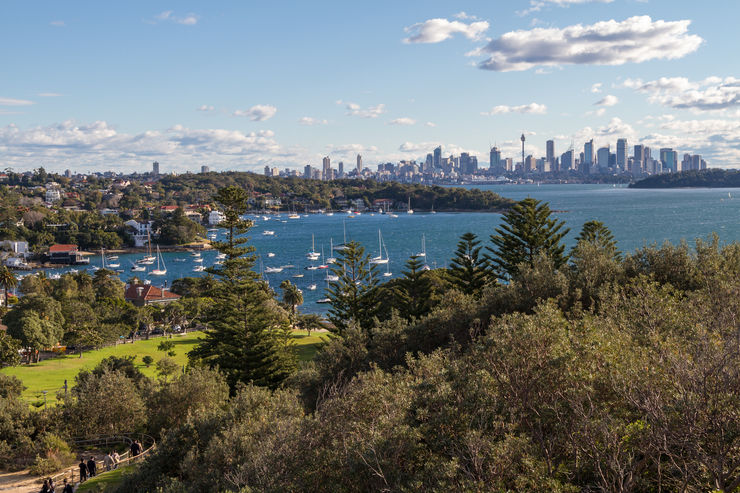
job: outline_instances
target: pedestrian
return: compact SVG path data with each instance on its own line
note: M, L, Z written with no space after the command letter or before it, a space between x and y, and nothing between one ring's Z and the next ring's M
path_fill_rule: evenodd
M106 471L110 471L111 470L114 463L111 453L110 452L105 455L104 460L104 465L106 469Z
M43 483L42 490L41 488L40 493L50 493L49 484L48 479L45 479Z
M63 483L64 487L63 488L62 493L74 493L74 489L72 485L67 482L69 481L65 478L64 477Z
M120 456L117 451L114 450L111 455L113 460L114 469L116 469L120 460Z
M130 445L130 456L132 457L134 457L138 454L136 453L137 447L137 443L136 441L132 441Z
M48 479L49 491L50 493L54 493L55 491L55 487L53 479L50 476Z
M81 458L81 460L79 464L80 480L81 483L88 479L88 471L87 466L84 460L84 458Z
M96 474L96 464L94 456L91 456L87 463L88 473L90 478L94 477Z

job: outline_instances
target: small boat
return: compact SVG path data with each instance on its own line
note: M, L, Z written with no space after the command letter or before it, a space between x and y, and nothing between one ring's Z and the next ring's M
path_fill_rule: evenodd
M283 271L283 267L266 267L264 270L265 273L278 273Z
M304 269L307 270L317 270L318 268L317 266L313 265L309 266L308 266Z
M389 213L389 215L388 213L389 217L394 218L398 218L398 215L397 214Z
M276 233L274 231L270 230L266 230L261 233L265 236L272 236Z
M408 199L408 205L407 214L413 214L414 212L414 211L411 207L410 196Z
M118 260L119 258L119 256L117 255L113 255L108 257L109 260Z
M416 254L416 257L426 257L425 240L425 236L423 233L422 238L422 251Z
M201 258L198 258L194 259L194 262L197 263L202 263L203 261L203 259Z
M201 265L197 265L191 270L194 272L201 272L205 271L205 267Z
M334 214L333 212L330 212L326 213L326 216L333 216Z
M214 265L222 265L223 263L223 261L222 260L218 260L214 262Z
M181 258L178 258L174 259L174 262L186 262L186 259Z
M110 263L109 262L108 267L113 268L118 268L120 267L120 263Z
M306 257L310 260L314 261L319 259L320 258L320 254L319 253L315 251L315 241L313 233L312 236L312 249L306 255Z
M157 269L150 271L150 275L162 276L167 274L167 269L158 246L157 244ZM159 264L161 260L161 265Z
M301 216L297 214L293 213L288 216L288 219L300 219Z
M378 230L379 240L379 255L371 259L370 262L372 264L387 264L389 260L386 252L386 258L383 258L382 253L383 255L383 244L382 237L380 229Z
M313 283L306 288L309 290L316 290L317 288L317 284Z
M262 216L262 218L264 221L268 221L270 219L266 216Z
M145 267L142 265L137 265L132 263L132 266L130 270L133 272L146 272L146 267Z
M325 279L327 281L338 281L339 279L339 277L335 275L326 273L328 274L327 275Z
M270 257L275 257L275 253L271 252L268 252L267 256Z
M291 277L296 278L303 278L304 276L304 274L295 274Z
M331 300L328 298L324 298L317 300L316 303L321 304L326 304L331 303Z
M219 253L216 257L216 259L221 260L225 259L226 258L226 254L222 253Z
M197 252L193 251L192 253L191 251L191 256L197 258L201 257L201 253L199 252Z
M320 265L319 266L318 264L317 269L327 269L328 267L328 265L324 264Z

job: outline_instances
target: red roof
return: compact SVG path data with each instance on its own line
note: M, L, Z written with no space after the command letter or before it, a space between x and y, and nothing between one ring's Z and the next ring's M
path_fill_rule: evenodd
M75 252L79 249L77 245L69 244L56 244L49 247L49 253L58 253Z
M160 210L167 211L174 211L179 207L175 205L164 205L160 207Z
M129 301L139 300L144 301L168 299L169 300L179 299L181 296L167 290L156 287L152 285L140 284L131 284L127 289L125 293L125 299ZM138 288L142 288L140 292Z

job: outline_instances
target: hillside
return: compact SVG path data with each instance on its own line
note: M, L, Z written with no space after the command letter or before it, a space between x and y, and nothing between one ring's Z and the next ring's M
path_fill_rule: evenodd
M736 188L740 187L740 172L720 169L708 169L699 171L695 170L670 174L663 174L649 177L629 185L630 188L652 189L661 188Z

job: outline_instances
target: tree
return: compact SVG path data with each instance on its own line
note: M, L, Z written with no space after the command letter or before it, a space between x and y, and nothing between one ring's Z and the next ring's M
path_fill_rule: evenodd
M157 348L159 351L165 352L168 356L175 356L176 353L175 353L174 349L175 345L173 341L169 340L164 340L159 343L159 344Z
M621 260L621 254L617 248L615 240L612 233L604 223L600 221L593 220L585 223L576 239L576 245L573 249L574 252L582 242L591 243L601 248L615 260Z
M168 356L165 356L157 362L156 367L159 374L163 379L166 384L168 377L175 374L179 368L179 365L175 361L175 360Z
M9 305L9 289L15 288L18 284L18 280L15 276L5 265L0 268L0 285L4 289L5 301L5 306L8 307Z
M20 362L20 358L18 350L20 349L19 341L6 334L4 331L0 331L0 367L5 366L15 366Z
M487 276L487 268L485 260L480 255L480 242L475 234L469 232L462 235L458 243L456 252L451 262L449 273L452 284L466 294L471 295L477 295L485 284Z
M317 314L300 314L298 318L298 323L301 329L306 331L309 337L311 332L313 331L325 329L325 326L323 322L323 318Z
M253 224L241 217L247 209L247 193L237 186L220 189L214 198L226 217L218 226L227 230L226 241L213 242L213 246L226 255L223 265L208 268L218 279L210 295L214 301L204 318L209 327L202 342L189 353L192 359L201 361L211 367L220 367L233 391L239 382L252 382L261 386L276 387L295 370L296 358L290 338L288 317L274 300L271 292L254 271L254 247L248 245L245 235Z
M11 312L6 315L5 319L8 334L21 342L22 346L36 352L38 361L38 351L52 346L62 340L64 320L59 302L45 295L32 294L22 297Z
M301 305L303 302L303 296L301 290L287 279L280 284L280 287L283 291L283 303L289 308L292 318L295 318L297 306Z
M331 270L339 279L329 283L328 296L330 301L329 318L341 335L352 323L358 324L363 330L369 331L376 313L377 303L375 290L378 284L375 265L370 263L370 257L359 243L351 240L340 253Z
M526 198L518 203L504 215L502 225L495 229L496 234L489 237L494 247L485 247L490 254L486 256L486 260L490 262L501 279L507 279L515 276L518 271L518 266L522 263L533 266L538 255L543 254L551 259L556 268L560 268L567 260L561 240L569 232L568 228L563 229L565 223L552 217L548 204L531 198Z
M398 280L398 285L395 293L396 303L400 316L408 320L421 317L430 311L432 305L431 301L432 293L432 286L431 282L423 269L423 261L416 256L412 256L406 263L406 271L403 272L404 277Z

